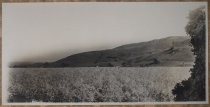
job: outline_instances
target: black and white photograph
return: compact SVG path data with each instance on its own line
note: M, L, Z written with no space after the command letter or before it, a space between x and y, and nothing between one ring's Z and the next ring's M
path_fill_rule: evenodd
M207 2L138 2L110 3L106 2L98 3L94 2L90 3L84 3L80 2L74 3L56 2L58 3L2 3L2 12L2 100L3 104L8 105L19 104L23 105L38 104L73 104L149 104L208 104L208 31L207 20L208 22Z

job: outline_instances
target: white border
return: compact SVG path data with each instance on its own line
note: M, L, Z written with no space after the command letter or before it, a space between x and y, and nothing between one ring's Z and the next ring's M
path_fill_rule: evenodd
M208 101L196 101L198 102L192 101L188 101L186 102L115 102L117 103L113 102L95 102L91 103L93 102L87 103L82 102L74 103L53 103L55 102L51 103L50 102L48 103L43 102L31 103L6 103L2 105L161 105L165 104L163 105L174 104L208 104Z
M209 90L208 81L208 74L209 76L208 69L208 2L206 1L201 3L206 3L205 7L206 9L206 101L197 101L173 102L87 102L69 103L65 103L47 102L42 102L30 103L32 102L26 103L9 103L3 99L5 95L5 80L6 82L5 77L7 77L7 74L3 72L6 68L5 67L3 64L4 59L3 54L3 36L4 32L3 27L3 4L2 6L2 105L159 105L177 104L209 104L209 95L208 88ZM57 2L41 2L44 3L59 3ZM169 2L172 3L179 3L177 2ZM156 2L159 3L165 3L163 2ZM58 2L61 3L66 3L64 2ZM95 3L97 2L93 2L91 3ZM137 3L141 3L143 2L139 2ZM155 2L151 2L149 3L153 3ZM123 2L126 3L128 2ZM4 4L6 3L1 3ZM191 3L190 1L189 3Z

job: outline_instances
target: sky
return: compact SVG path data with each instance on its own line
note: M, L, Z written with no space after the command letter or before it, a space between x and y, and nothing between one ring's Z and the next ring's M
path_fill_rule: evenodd
M70 55L82 52L99 50L110 49L122 45L141 42L171 36L186 36L185 27L188 21L187 17L190 10L195 9L203 5L207 5L206 2L176 2L155 3L137 2L135 3L3 3L3 51L3 60L8 63L17 62L52 62Z

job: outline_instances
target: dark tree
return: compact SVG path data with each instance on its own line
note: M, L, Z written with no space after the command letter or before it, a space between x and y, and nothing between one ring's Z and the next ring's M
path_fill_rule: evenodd
M193 47L193 50L192 50L195 56L195 64L191 70L190 69L191 75L191 76L189 79L185 80L180 83L178 83L172 91L172 92L175 96L175 100L178 101L204 101L206 98L206 94L205 85L206 87L205 80L205 70L206 49L205 51L206 45L206 27L205 23L206 19L205 11L205 7L201 7L199 8L194 10L190 12L189 17L189 21L186 27L186 31L187 33L191 38L191 43Z
M153 64L159 64L160 62L158 59L154 58L153 60Z

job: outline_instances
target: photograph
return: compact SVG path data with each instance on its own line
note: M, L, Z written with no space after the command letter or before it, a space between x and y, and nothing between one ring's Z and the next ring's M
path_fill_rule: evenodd
M78 2L74 3L66 2L52 2L40 3L3 3L2 6L2 105L38 105L42 104L51 105L87 105L102 104L106 105L137 104L208 104L208 21L207 2L119 2L115 3L105 2L100 3L94 2Z

